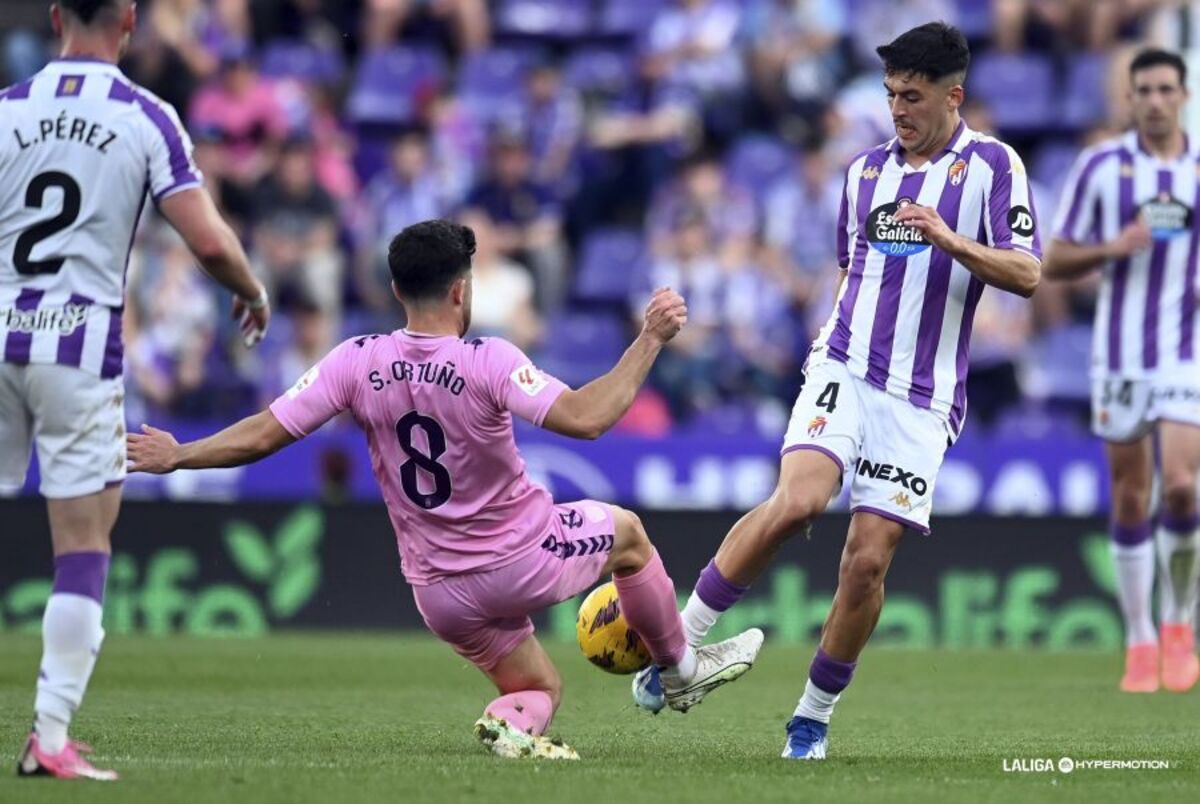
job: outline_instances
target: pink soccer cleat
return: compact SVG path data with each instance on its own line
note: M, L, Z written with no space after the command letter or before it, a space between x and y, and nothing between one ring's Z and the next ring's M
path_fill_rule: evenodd
M1129 646L1126 652L1125 673L1120 682L1121 691L1129 693L1153 693L1159 689L1159 646L1155 643L1149 642Z
M119 777L115 771L98 769L80 755L92 752L91 747L84 743L69 740L63 751L53 755L42 752L35 732L29 738L18 762L18 776L49 776L60 779L88 779L100 781L116 781Z
M1173 692L1186 692L1192 688L1200 677L1200 659L1196 657L1193 627L1189 623L1169 624L1164 623L1161 627L1160 632L1162 647L1162 681L1165 688Z

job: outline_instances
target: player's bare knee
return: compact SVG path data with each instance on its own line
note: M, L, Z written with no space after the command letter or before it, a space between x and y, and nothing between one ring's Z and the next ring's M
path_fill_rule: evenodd
M1140 484L1128 483L1116 483L1113 489L1113 511L1114 519L1119 523L1125 525L1135 525L1145 521L1149 516L1149 501L1147 492Z
M824 512L827 502L809 492L778 489L768 503L770 511L770 525L767 530L767 537L775 542L781 542L802 531L816 518Z
M649 562L653 554L654 548L640 519L635 513L626 509L612 506L615 532L614 545L610 561L613 571L623 574L630 574L639 570Z
M838 594L842 598L856 603L878 593L882 588L888 564L888 557L880 551L869 549L861 549L846 553L840 566Z
M1167 512L1176 517L1182 518L1191 516L1196 510L1195 478L1185 471L1184 472L1168 473L1164 476L1163 487L1163 506Z

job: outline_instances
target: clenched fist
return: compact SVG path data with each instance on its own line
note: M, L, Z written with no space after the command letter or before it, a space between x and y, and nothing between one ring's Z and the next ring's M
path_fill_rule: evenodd
M687 306L682 296L670 288L659 288L655 292L646 309L642 332L663 345L675 337L687 322Z

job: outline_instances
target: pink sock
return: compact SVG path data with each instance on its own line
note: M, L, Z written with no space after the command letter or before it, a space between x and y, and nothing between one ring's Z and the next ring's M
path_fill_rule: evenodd
M528 690L505 695L492 701L486 708L485 713L504 719L512 726L532 735L542 735L549 725L554 713L553 703L549 694L540 690Z
M681 617L678 610L673 582L666 572L659 554L655 550L650 560L638 573L627 576L614 576L622 611L630 627L641 637L656 664L663 666L676 666L685 656L687 648Z

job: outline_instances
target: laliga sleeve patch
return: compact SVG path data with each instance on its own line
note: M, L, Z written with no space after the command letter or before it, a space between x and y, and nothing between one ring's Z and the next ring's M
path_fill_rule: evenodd
M527 364L513 372L509 377L527 396L534 397L550 383L542 373L531 364Z
M301 393L315 383L319 375L319 367L314 365L286 392L287 399L294 399Z
M1033 234L1036 228L1034 218L1029 209L1020 205L1011 207L1009 211L1008 216L1008 225L1013 233L1023 237L1027 237Z

